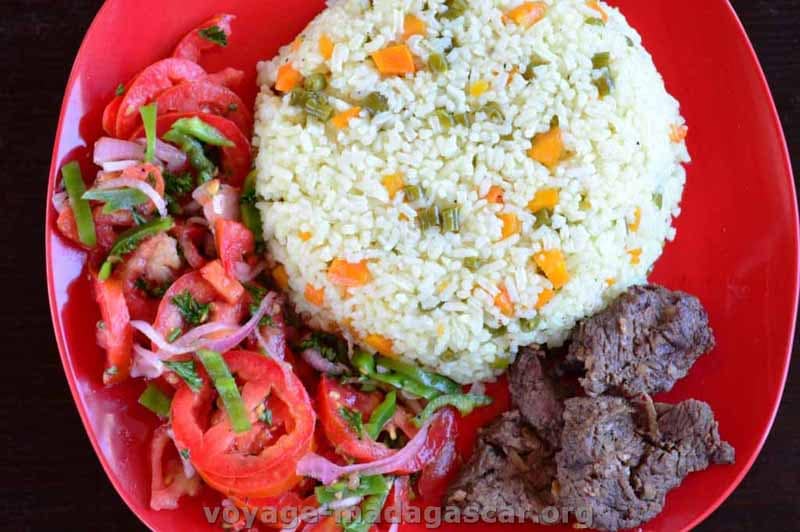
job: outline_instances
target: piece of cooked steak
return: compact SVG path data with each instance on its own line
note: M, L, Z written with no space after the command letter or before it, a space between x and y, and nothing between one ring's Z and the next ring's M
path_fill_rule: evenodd
M720 440L713 413L707 404L693 400L674 405L659 405L640 414L636 406L624 398L603 396L598 398L587 397L570 399L565 404L561 451L556 454L559 505L565 510L591 510L592 526L598 529L613 530L633 527L653 518L662 510L667 492L678 485L689 473L704 469L711 463L730 463L733 459L733 448ZM653 413L657 414L658 441L652 441L652 429L641 425L642 419Z
M656 501L659 505L663 506L666 493L679 485L688 474L706 469L711 464L730 464L734 462L735 454L733 447L720 439L717 422L709 405L698 400L688 400L676 405L656 404L657 423L661 438L648 451L641 464L634 471L631 481L641 499Z
M698 357L714 347L714 338L706 313L697 297L681 292L673 292L657 285L633 286L603 311L580 322L573 333L568 355L568 363L581 362L587 374L580 381L589 396L598 396L606 392L631 396L643 393L651 394L671 389L675 382L685 376Z
M639 434L633 417L634 409L625 399L614 397L596 398L577 398L566 401L564 416L565 426L562 435L562 449L556 454L559 504L563 510L576 511L590 509L594 528L612 530L631 527L654 517L662 508L657 503L640 500L630 482L631 471L641 462L647 446Z
M510 510L527 519L531 519L548 506L554 504L551 488L555 475L555 466L553 452L547 443L541 440L526 423L518 411L511 411L505 413L496 421L480 430L474 454L462 470L459 476L450 486L445 501L445 506L453 506L483 515Z
M509 387L512 402L528 423L532 425L540 436L545 439L555 448L560 444L561 432L563 425L563 401L574 394L562 385L552 371L544 365L545 353L536 346L521 348L515 362L510 368L508 373Z

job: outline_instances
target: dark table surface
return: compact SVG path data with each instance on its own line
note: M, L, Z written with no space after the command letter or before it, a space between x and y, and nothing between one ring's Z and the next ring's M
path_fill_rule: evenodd
M0 308L2 374L0 400L0 528L10 530L139 530L142 526L113 490L90 446L69 392L51 330L44 271L43 205L51 150L61 99L72 62L86 28L102 3L98 0L0 0L0 65L0 121L1 185L0 202L0 276L6 297ZM761 455L736 492L699 529L704 530L748 531L758 529L768 531L798 530L800 524L800 359L795 355L779 416ZM735 0L734 5L750 35L768 77L784 125L795 169L800 161L800 19L800 0Z

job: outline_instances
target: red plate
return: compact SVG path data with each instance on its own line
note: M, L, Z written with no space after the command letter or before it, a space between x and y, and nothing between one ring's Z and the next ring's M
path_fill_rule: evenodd
M737 464L693 475L668 496L665 511L645 528L654 531L675 531L693 526L714 510L737 485L759 452L775 416L786 377L796 313L798 286L798 219L791 168L779 120L759 64L736 15L725 0L615 0L642 36L690 125L689 147L693 155L676 242L668 245L652 280L699 295L709 310L719 346L663 399L674 400L695 397L710 402L719 418L722 435L737 448ZM256 61L273 56L280 45L290 42L323 5L323 0L194 0L190 3L153 0L108 0L98 15L79 53L67 87L55 143L48 189L48 206L60 166L78 157L89 172L87 149L100 134L101 113L117 86L147 65L167 55L186 32L214 14L224 11L238 15L230 47L206 59L210 70L232 65L248 72L246 99L253 103ZM135 403L143 385L140 381L109 389L102 386L103 356L94 341L94 326L99 317L84 270L85 254L68 245L55 231L55 211L48 207L46 240L48 280L53 322L67 378L87 432L110 479L126 503L149 527L159 530L211 530L201 506L217 506L220 500L208 489L200 499L186 500L179 510L156 512L149 510L149 473L147 444L156 420ZM675 17L674 13L692 13L692 17Z

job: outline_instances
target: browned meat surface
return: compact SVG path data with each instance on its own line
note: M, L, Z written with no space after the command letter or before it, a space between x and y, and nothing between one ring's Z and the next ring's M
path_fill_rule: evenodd
M555 503L550 487L555 476L553 452L548 444L540 439L531 427L527 425L518 411L510 411L490 425L481 429L473 456L465 466L456 480L449 488L445 504L485 515L496 512L512 510L528 519L532 519L545 507Z
M521 349L515 362L509 370L508 375L510 392L513 404L520 412L526 421L536 429L537 433L555 447L559 445L563 423L563 400L575 394L568 390L553 373L552 368L545 368L545 353L537 347L533 346Z
M680 484L688 473L705 469L711 463L732 463L733 447L720 439L713 413L707 404L692 400L675 405L658 405L640 415L633 403L618 397L585 398L568 399L565 405L561 450L556 455L559 503L563 508L590 508L594 527L607 530L634 527L655 517L663 507L667 492ZM640 426L642 418L648 417L648 413L657 415L658 441L652 441L652 428Z
M581 322L573 333L568 355L568 363L583 363L586 373L581 383L588 395L598 396L606 392L631 396L644 393L651 394L671 389L675 382L685 376L698 357L714 347L714 338L708 322L708 316L697 298L686 293L670 291L660 286L649 285L632 287L605 310Z
M643 461L635 470L632 479L637 491L643 499L657 501L661 507L664 503L664 497L668 491L679 485L688 474L706 469L711 464L730 464L734 462L735 454L733 447L721 440L718 431L718 425L708 404L694 400L688 400L676 405L656 404L658 430L661 438L649 450Z

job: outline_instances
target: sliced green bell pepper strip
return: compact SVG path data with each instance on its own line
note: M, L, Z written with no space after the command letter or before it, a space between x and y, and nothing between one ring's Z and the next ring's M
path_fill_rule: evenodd
M384 356L378 356L376 361L379 366L389 369L397 373L408 377L423 385L433 388L445 394L456 394L461 392L461 387L453 381L445 377L425 370L415 365L396 359L389 358Z
M231 423L234 432L239 433L246 432L252 428L247 411L238 389L236 382L220 353L208 350L198 350L197 355L207 372L220 396Z
M371 414L368 422L364 428L371 439L376 440L385 426L392 418L395 414L397 409L397 403L396 405L397 395L393 389L386 396L383 401Z
M93 247L97 244L95 226L89 202L82 197L86 191L80 167L78 163L74 161L69 163L62 168L63 182L74 215L80 242L89 247Z
M197 172L197 180L200 185L213 179L216 168L213 162L206 156L201 143L193 137L184 134L174 129L172 129L163 136L164 140L176 145L186 154L191 165Z
M157 103L154 103L144 106L139 109L143 122L146 138L145 161L150 163L154 162L157 138L157 133L156 124L158 112Z
M380 475L363 476L359 480L359 485L354 489L348 486L349 482L342 481L326 486L320 486L315 489L315 494L317 499L320 504L326 504L334 501L356 496L361 497L379 494L389 490L391 487L384 476Z
M171 399L167 396L154 384L150 382L138 399L139 404L150 410L159 416L165 418L170 415Z
M492 399L488 396L475 394L459 394L455 395L443 395L431 400L419 414L414 418L414 422L418 427L423 425L437 410L446 406L452 406L458 409L462 415L468 415L476 408L488 405L492 403Z
M174 227L174 220L168 216L167 217L155 219L143 224L132 228L120 235L112 247L106 260L102 266L99 274L99 278L102 282L110 276L114 263L121 261L123 256L135 250L144 239L149 237L169 230Z
M179 119L172 125L171 129L180 133L194 138L208 145L223 147L231 147L236 145L221 133L218 129L208 124L198 117L187 118Z

